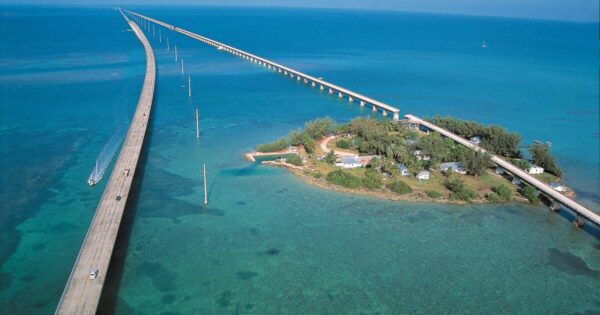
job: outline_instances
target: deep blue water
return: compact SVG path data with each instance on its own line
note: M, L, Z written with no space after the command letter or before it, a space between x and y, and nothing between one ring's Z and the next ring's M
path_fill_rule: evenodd
M323 191L306 185L284 171L245 163L243 152L301 126L307 120L328 115L341 122L370 113L350 105L180 35L161 30L182 55L193 82L193 96L190 100L172 52L158 41L158 27L152 42L158 62L158 82L151 126L135 192L138 200L130 204L116 250L101 311L122 314L157 314L164 312L223 314L228 313L515 313L532 314L600 312L600 246L593 234L574 229L563 216L552 215L546 208L513 204L494 206L449 206L390 202ZM600 210L598 25L543 21L437 15L346 11L196 7L146 7L131 9L318 76L399 107L402 112L421 116L448 115L504 126L523 135L525 144L535 140L549 141L565 174L564 181L577 192L577 200ZM102 146L134 110L142 83L145 61L142 47L118 13L110 8L0 7L0 179L0 314L53 313L105 184L89 188L85 181ZM201 163L208 167L211 204L202 212ZM200 107L202 136L196 142L193 112ZM479 47L485 39L490 48Z

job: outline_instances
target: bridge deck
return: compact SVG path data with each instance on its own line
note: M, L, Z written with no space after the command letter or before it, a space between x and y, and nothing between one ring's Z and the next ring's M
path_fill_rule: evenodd
M139 101L127 135L120 153L86 236L56 311L57 314L95 314L102 291L120 224L140 155L150 115L154 92L156 71L154 54L148 41L139 27L123 15L137 36L144 46L147 61L145 77ZM89 275L92 268L98 268L97 278L92 280ZM119 195L121 200L116 200Z
M188 31L149 17L130 11L126 11L135 16L157 24L192 38L203 42L214 47L220 48L230 53L243 57L248 57L259 61L270 66L306 79L315 83L352 97L357 100L360 100L377 107L395 114L394 116L395 120L398 118L399 109L395 107L376 100L326 81L309 75L294 69L282 65L270 60L255 55L237 48Z
M600 227L600 215L558 192L553 189L549 186L512 164L493 154L491 158L494 163L500 166L512 174L527 182L538 189L561 203L589 221ZM416 122L449 138L473 150L484 152L486 150L457 135L432 123L426 121L413 115L405 115L406 118L414 122Z

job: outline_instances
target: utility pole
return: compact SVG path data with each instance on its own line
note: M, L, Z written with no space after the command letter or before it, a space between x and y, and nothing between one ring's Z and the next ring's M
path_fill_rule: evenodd
M205 164L203 164L203 168L204 186L204 205L207 205L208 203L207 190L206 173L206 168Z
M191 97L192 96L191 87L191 76L188 76L188 97Z
M196 112L195 116L196 120L196 138L199 139L199 117L198 108L196 108Z

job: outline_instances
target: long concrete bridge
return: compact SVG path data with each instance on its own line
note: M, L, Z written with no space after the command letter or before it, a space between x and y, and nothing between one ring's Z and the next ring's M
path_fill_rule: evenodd
M578 226L584 226L584 219L600 227L600 215L558 192L547 185L511 163L506 161L500 157L492 154L491 157L492 162L501 167L513 175L530 184L554 202L552 203L558 203L572 210L576 216L574 223ZM475 151L486 152L483 148L447 130L413 115L408 114L404 117L412 122L419 124L439 133L444 136L453 140Z
M88 231L57 308L56 314L95 314L101 295L125 206L126 205L142 148L151 111L154 93L156 74L155 58L151 46L140 28L121 12L124 17L143 45L146 56L146 71L143 86L136 110L122 148ZM93 280L90 274L91 270L97 270L97 276Z
M321 91L327 90L330 95L337 95L338 98L347 98L349 102L357 101L361 107L367 106L371 106L373 112L381 111L382 116L387 116L391 113L393 121L398 121L400 110L397 108L366 96L334 84L280 64L234 47L191 32L143 15L130 11L126 11L136 17L140 23L144 23L151 22L205 43L218 49L262 66L277 73L284 75L315 88L318 86Z

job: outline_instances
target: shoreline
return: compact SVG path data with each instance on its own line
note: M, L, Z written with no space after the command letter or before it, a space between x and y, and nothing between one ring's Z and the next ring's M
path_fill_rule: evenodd
M306 174L306 172L315 172L312 169L293 165L284 162L270 161L264 161L259 164L283 168L293 174L306 183L322 189L337 192L365 196L393 201L399 201L415 203L429 203L440 204L463 205L495 205L509 203L519 203L530 204L527 199L516 196L513 200L500 202L493 202L486 199L474 199L470 202L458 200L452 200L444 196L437 198L428 197L424 191L416 190L410 193L401 195L393 192L384 188L373 190L369 190L364 188L352 189L330 183L325 178L316 178L310 174Z

